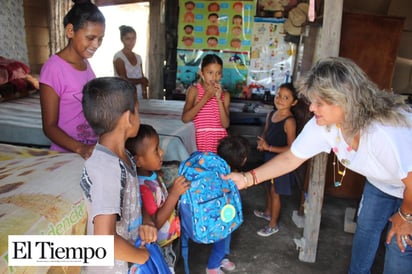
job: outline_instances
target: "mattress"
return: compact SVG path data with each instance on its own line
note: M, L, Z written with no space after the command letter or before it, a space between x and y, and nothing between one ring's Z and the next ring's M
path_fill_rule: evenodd
M159 115L173 117L176 119L181 119L181 117L185 101L172 100L150 99L144 99L139 101L139 113L147 114L152 115Z
M81 157L73 153L59 153L44 149L36 149L19 146L0 144L0 241L0 273L79 273L80 267L9 267L7 263L8 245L8 235L82 235L86 233L87 213L80 185L80 178L84 161Z
M41 147L50 147L50 141L44 134L42 130L42 124L39 92L26 97L0 103L0 142L14 144L23 144Z
M140 103L141 122L151 124L157 131L160 137L160 146L165 151L164 160L169 161L177 160L180 161L187 159L192 152L196 150L195 137L195 130L193 122L184 124L180 118L184 102L177 101L149 100L145 100ZM38 147L50 147L50 141L44 134L42 128L40 101L39 93L36 93L31 96L10 101L0 103L0 143L35 146Z

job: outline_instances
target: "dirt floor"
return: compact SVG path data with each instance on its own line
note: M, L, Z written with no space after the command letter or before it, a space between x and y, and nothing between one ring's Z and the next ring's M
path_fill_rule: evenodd
M234 271L224 273L261 274L283 273L291 274L328 273L338 274L347 272L350 259L353 234L344 232L344 218L346 207L356 208L357 201L325 196L322 214L316 258L314 263L303 262L299 260L299 253L293 240L303 238L303 228L298 228L292 220L292 213L299 208L299 195L297 191L294 195L282 197L282 208L280 220L280 231L272 236L266 237L257 236L256 232L266 224L265 220L255 217L253 213L254 208L263 209L265 204L265 193L263 187L257 186L241 191L243 206L244 222L232 235L231 252L230 259L237 264ZM205 273L208 257L210 250L210 245L203 245L191 243L189 250L189 257L190 273L195 274ZM373 274L382 273L384 249L382 244L377 255L372 271ZM177 274L184 273L183 261L180 257L175 270Z

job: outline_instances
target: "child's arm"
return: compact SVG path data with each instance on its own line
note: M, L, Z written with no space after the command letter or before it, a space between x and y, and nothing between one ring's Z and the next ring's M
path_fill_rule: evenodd
M169 218L175 208L178 201L180 197L190 186L190 182L187 182L183 176L178 176L174 181L172 187L171 187L167 198L165 202L162 207L158 208L157 212L153 215L153 219L157 229L160 229Z
M265 138L269 125L270 120L272 115L271 116L272 112L270 112L266 115L266 119L263 131L261 135L262 136L257 136L258 139L257 144L257 149L258 151L262 151L266 150L264 148Z
M139 226L139 236L141 240L141 247L143 247L146 243L150 243L158 241L157 240L158 229L153 225L155 224L143 224Z
M186 94L186 99L182 114L182 120L185 124L193 120L194 118L203 107L209 99L209 96L207 96L207 91L205 91L205 93L201 100L198 102L196 102L198 93L196 86L191 86L188 90Z
M182 113L182 121L185 123L192 121L197 114L203 106L204 105L196 104L196 102L198 91L196 87L192 86L187 90L185 104Z
M141 207L142 209L143 222L141 222L145 225L155 226L155 224L151 215L149 214L144 206L144 204L143 202Z
M149 256L149 252L144 248L138 248L116 233L116 226L117 214L111 214L109 215L97 215L94 219L94 235L114 235L114 255L115 259L129 262L134 263L143 264L148 260ZM152 237L152 241L156 241L157 237L157 231L153 226Z
M287 136L287 144L288 144L287 148L279 152L287 151L286 150L290 149L291 146L296 137L296 119L294 118L290 118L285 121L284 129Z
M263 138L259 137L259 142L261 142L261 144L262 150L271 152L276 153L281 153L290 149L291 145L295 139L296 137L296 122L295 118L290 118L285 121L284 130L287 136L287 145L285 146L269 146L265 140Z
M270 121L270 120L272 116L272 114L271 116L272 112L269 112L266 117L266 119L263 132L261 136L261 137L265 138L266 136Z
M221 92L223 92L221 89L221 87L219 84L220 90L220 92L219 93L218 91L216 95L219 109L220 119L221 124L223 128L228 128L230 124L229 112L230 98L230 93L224 90L224 101L221 100Z
M153 228L156 232L156 240L154 241L157 241L157 232L158 230L151 215L149 214L145 208L143 202L141 207L143 219L142 224L141 226L140 224L139 231L139 235L141 240L142 246L146 243L149 243L153 241L153 234L152 236L153 230L152 232Z
M40 84L40 100L41 104L42 120L43 130L46 136L54 143L70 151L74 152L78 154L85 159L89 158L94 148L94 145L86 145L82 143L77 141L70 136L58 126L59 116L59 103L60 99L59 97L53 88L45 84Z

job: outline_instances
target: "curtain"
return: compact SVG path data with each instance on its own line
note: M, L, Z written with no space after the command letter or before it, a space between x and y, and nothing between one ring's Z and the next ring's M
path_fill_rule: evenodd
M28 64L28 51L26 43L26 39L24 13L23 0L1 0L0 19L0 56L10 59L18 60Z
M50 35L50 55L54 54L62 49L66 46L67 40L65 36L65 32L63 24L63 19L66 14L72 6L73 2L69 0L48 0L49 6L50 29L49 27Z

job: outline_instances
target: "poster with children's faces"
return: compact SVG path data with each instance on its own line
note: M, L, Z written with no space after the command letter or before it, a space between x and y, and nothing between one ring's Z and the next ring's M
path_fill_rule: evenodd
M179 5L178 40L176 86L176 93L185 93L188 88L198 80L198 74L202 58L207 54L212 53L219 55L222 59L223 63L223 69L221 82L224 89L230 92L231 97L239 97L242 91L242 87L246 84L248 68L250 61L251 37L255 11L255 0L231 0L221 1L223 0L196 1L180 0Z
M196 1L180 0L178 31L178 48L182 49L219 50L226 50L246 52L250 52L253 21L255 11L255 1L238 1L234 0L230 1Z

